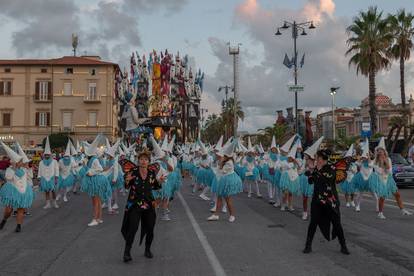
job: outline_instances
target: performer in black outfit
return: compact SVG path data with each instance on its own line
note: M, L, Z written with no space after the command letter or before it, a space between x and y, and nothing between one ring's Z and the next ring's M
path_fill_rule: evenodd
M312 171L308 171L307 175L309 178L309 184L314 185L314 191L311 206L311 217L307 235L306 245L303 253L308 253L312 252L312 241L318 225L323 235L328 241L331 239L330 230L331 223L333 227L332 232L332 239L338 238L341 248L341 253L348 255L350 254L347 248L343 230L340 219L340 211L339 206L340 204L336 187L336 175L335 168L328 164L328 158L331 153L327 150L319 150L316 155L316 166Z
M163 177L157 181L156 177L159 167L149 164L151 153L145 150L138 154L139 167L135 167L125 175L125 186L130 189L123 220L121 232L125 240L124 262L128 262L132 260L130 251L141 220L141 229L140 246L145 236L145 257L149 258L153 258L150 248L154 237L154 228L156 220L156 213L153 204L154 199L152 193L153 190L161 189L160 183L164 181Z

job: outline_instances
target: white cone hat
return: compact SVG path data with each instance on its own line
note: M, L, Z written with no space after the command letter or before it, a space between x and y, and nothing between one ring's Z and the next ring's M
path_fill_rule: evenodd
M164 151L168 151L168 136L166 135L165 134L163 142L161 146L161 149Z
M381 149L385 150L383 151L387 151L386 149L385 140L385 139L386 138L382 137L381 138L378 145L377 144L376 150Z
M351 144L351 145L346 153L344 157L346 158L347 157L352 157L354 153L354 144Z
M304 154L308 155L311 159L315 159L316 154L319 149L320 146L324 138L324 136L321 136L317 141L305 150Z
M117 142L111 147L110 145L109 149L106 150L106 153L112 157L115 157L116 153L117 150L119 146L120 141L118 138Z
M43 154L46 155L51 155L51 151L49 139L49 136L47 136L46 139L45 146Z
M361 157L367 158L368 160L369 156L369 142L367 138L365 142L363 145Z
M18 142L16 142L16 146L17 146L18 153L22 158L22 162L25 163L29 163L30 161L30 160L27 156Z
M292 136L280 149L282 151L286 153L288 153L296 137L296 134Z
M223 155L227 157L232 157L234 153L235 144L234 142L232 143L226 147L223 151Z
M64 156L71 156L71 145L70 140L69 138L66 148L66 152L65 150Z
M80 145L78 139L76 142L76 150L79 154L81 151Z
M253 152L254 154L255 150L254 147L252 145L251 140L249 135L248 140L248 144L247 151L249 152Z
M271 144L270 149L273 148L277 148L275 136L274 137L273 135Z
M297 138L297 148L303 149L300 137L298 140Z
M168 152L172 153L173 151L173 149L175 142L176 137L175 134L168 145Z
M208 153L208 151L202 141L200 139L199 143L201 151L201 152L203 155L207 155Z
M107 150L111 148L111 146L108 138L107 137L105 138L106 142L106 148Z
M260 152L261 153L265 153L264 149L261 143L259 144Z
M289 152L287 157L290 157L294 159L296 158L297 148L298 150L298 143L295 143L291 148Z
M153 146L153 154L155 159L162 159L165 155L165 153L160 147L152 135L150 138L150 140Z
M9 147L1 141L0 142L1 146L3 147L11 161L11 162L16 163L22 160L23 158L23 157L15 152Z
M214 148L219 151L221 150L223 145L222 146L223 142L223 135L221 135L219 139Z
M100 135L98 134L92 143L86 148L85 153L88 156L93 156L97 155L98 151L97 148L99 143L99 139Z
M69 141L71 149L71 155L75 155L78 154L77 150L76 149L70 140Z

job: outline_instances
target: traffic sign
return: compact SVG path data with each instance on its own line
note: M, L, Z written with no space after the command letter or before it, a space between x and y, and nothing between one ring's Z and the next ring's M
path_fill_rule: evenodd
M289 92L303 92L304 90L304 85L288 85L288 88Z
M364 122L362 123L361 132L361 137L368 138L371 136L371 126L369 122Z

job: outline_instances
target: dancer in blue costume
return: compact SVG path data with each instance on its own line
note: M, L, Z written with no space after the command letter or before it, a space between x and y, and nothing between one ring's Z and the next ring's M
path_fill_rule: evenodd
M203 192L199 195L203 200L207 201L211 199L205 194L210 191L215 175L211 167L213 162L213 157L209 155L208 151L205 146L201 141L199 141L200 147L201 152L200 167L198 175L198 183L201 183L204 187Z
M59 208L56 201L56 196L55 192L57 183L58 185L59 171L59 167L58 163L54 158L53 160L51 150L50 148L49 137L46 137L46 141L43 156L43 160L39 163L38 174L38 178L40 178L40 191L45 193L46 201L46 205L42 208L47 209L52 208L51 201L51 196L53 200L52 202L55 209Z
M241 192L243 188L241 179L234 170L234 163L233 159L235 144L235 142L233 142L223 150L224 157L219 167L220 171L217 181L216 186L217 200L217 204L215 213L210 216L207 220L210 221L215 221L219 220L218 212L222 206L223 197L225 199L230 215L229 222L235 222L235 213L234 207L232 201L232 196L236 195Z
M111 191L112 189L111 195L108 199L106 204L108 209L108 214L113 215L118 214L119 205L118 204L118 194L120 190L124 187L124 177L122 169L119 163L119 156L115 154L118 149L120 141L118 140L111 148L109 141L106 150L107 158L105 170L105 174L111 186Z
M81 191L86 193L92 198L93 212L93 216L92 221L87 225L91 227L96 226L103 223L102 216L102 202L106 202L111 195L112 191L110 184L107 179L103 174L103 169L97 157L97 148L99 141L99 136L97 136L91 145L86 148L85 153L87 157L87 170L86 174L83 178L81 184Z
M402 199L392 175L392 164L391 160L388 156L385 145L385 141L384 137L382 137L379 144L375 150L374 171L372 176L369 181L370 189L378 195L379 199L379 203L378 218L385 219L383 212L386 197L387 198L394 197L399 208L400 208L402 215L411 215L413 214L404 208Z
M288 206L290 211L294 211L293 204L293 194L299 194L300 190L300 181L298 173L298 164L296 160L296 153L298 145L296 142L292 147L292 145L297 135L293 135L280 149L282 155L280 157L280 169L281 173L279 185L280 191L282 192L283 196L282 200L281 211L285 211Z
M367 138L364 144L363 143L362 149L361 160L357 163L359 167L359 171L353 178L351 182L355 188L356 197L355 202L356 207L355 208L356 212L360 212L361 208L360 206L363 192L371 192L374 197L376 202L377 202L376 206L376 210L378 213L378 198L376 194L370 190L369 183L370 178L373 172L373 163L370 158L369 147L369 142Z
M275 136L273 136L269 152L264 158L265 160L263 168L263 179L267 182L269 203L270 204L277 208L281 206L280 199L279 185L280 177L280 173L279 166L280 168L279 156L279 152L278 148L276 144Z
M32 187L29 183L29 179L30 177L25 166L29 161L25 154L22 156L18 154L2 142L0 142L1 145L9 157L12 165L6 169L5 175L6 183L0 187L0 201L4 207L5 206L3 219L0 223L0 230L2 230L13 211L13 209L17 210L16 218L17 222L15 232L21 232L21 226L23 222L25 209L31 207L34 197Z
M260 192L259 185L258 183L260 179L260 174L257 165L255 157L255 150L253 146L252 145L250 137L248 137L248 143L247 154L243 161L243 170L242 172L244 176L244 180L246 184L248 191L248 197L251 198L252 190L252 186L253 182L255 184L256 192L256 196L259 198L263 197L262 196Z
M346 208L352 207L350 206L355 207L354 199L355 189L354 184L352 181L355 175L358 171L358 170L357 166L353 160L354 150L354 145L352 144L346 153L344 157L349 163L349 167L347 171L347 178L342 182L340 184L341 191L345 194L346 204Z
M56 200L58 201L62 196L63 193L63 201L68 203L68 199L67 195L70 190L73 187L75 179L73 171L74 171L74 161L72 157L71 156L71 143L69 139L66 149L66 150L62 158L58 161L59 167L59 175Z

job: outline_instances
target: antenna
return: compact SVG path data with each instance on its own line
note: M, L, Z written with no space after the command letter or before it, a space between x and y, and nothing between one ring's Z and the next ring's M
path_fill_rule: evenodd
M76 55L76 51L78 46L79 40L77 34L73 33L72 34L72 43L73 53L75 57Z

